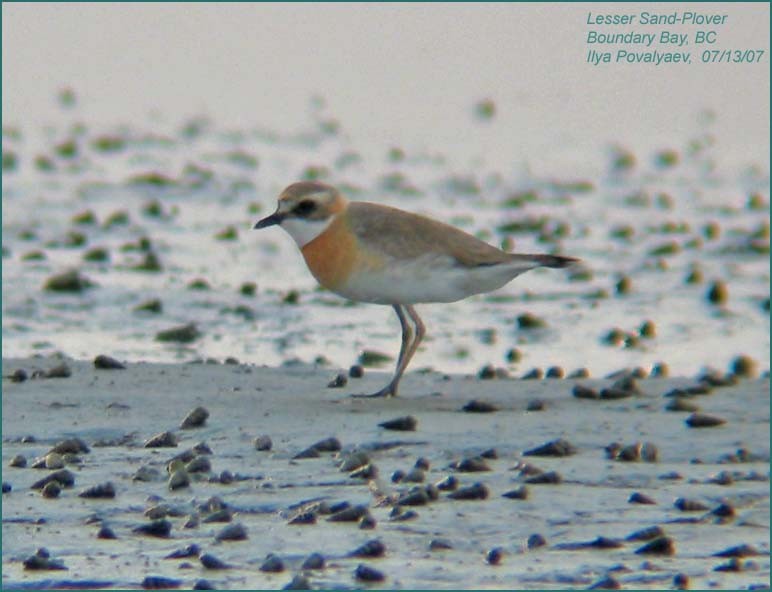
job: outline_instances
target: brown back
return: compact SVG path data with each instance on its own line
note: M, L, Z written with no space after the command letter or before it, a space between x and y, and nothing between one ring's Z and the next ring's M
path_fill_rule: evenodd
M389 207L366 202L351 202L348 206L349 224L361 247L371 246L395 259L410 260L430 253L451 256L460 266L471 267L496 264L512 260L513 256L490 245L465 232L446 224L420 215Z

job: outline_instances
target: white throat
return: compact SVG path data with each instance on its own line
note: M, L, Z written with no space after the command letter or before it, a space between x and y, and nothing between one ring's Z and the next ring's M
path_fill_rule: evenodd
M295 241L299 248L303 247L325 231L332 222L335 216L331 216L324 220L307 220L296 218L286 218L281 222L281 226Z

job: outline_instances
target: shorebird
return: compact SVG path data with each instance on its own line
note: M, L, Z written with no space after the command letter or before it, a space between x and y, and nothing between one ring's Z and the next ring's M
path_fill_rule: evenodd
M277 211L255 223L255 230L279 225L295 240L311 273L323 287L351 300L393 306L401 325L402 341L395 372L388 384L374 394L353 396L370 397L396 396L400 380L425 334L425 326L414 308L414 304L454 302L472 295L496 290L524 272L539 267L563 268L578 260L570 257L542 254L523 254L507 253L449 225L430 218L394 208L368 202L348 202L335 187L317 182L298 182L290 185L279 195Z

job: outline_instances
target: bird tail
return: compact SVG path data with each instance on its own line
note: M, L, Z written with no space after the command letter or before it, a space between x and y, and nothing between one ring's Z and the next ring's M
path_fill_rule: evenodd
M572 257L554 255L538 254L514 254L513 259L524 261L528 261L536 263L540 266L552 268L564 268L580 261L580 259Z

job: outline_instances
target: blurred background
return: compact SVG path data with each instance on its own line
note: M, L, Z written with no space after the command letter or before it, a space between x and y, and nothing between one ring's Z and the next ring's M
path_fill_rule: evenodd
M585 261L576 271L532 271L498 292L455 304L422 306L430 337L414 363L446 371L474 372L489 364L515 376L559 366L566 374L580 367L598 375L633 366L647 372L662 362L675 374L690 374L707 365L723 368L738 354L747 354L769 368L769 4L746 4L147 4L3 3L3 356L58 352L86 358L105 353L129 360L236 359L273 365L299 360L347 367L366 351L396 356L399 327L389 308L349 303L317 288L293 242L279 230L252 232L253 222L273 209L278 191L297 179L318 179L338 185L352 198L384 203L441 218L506 249L570 254ZM728 15L717 31L716 49L764 49L763 59L757 64L703 64L692 44L692 65L587 64L587 12L641 12L689 11ZM644 31L692 33L698 26L649 26Z

